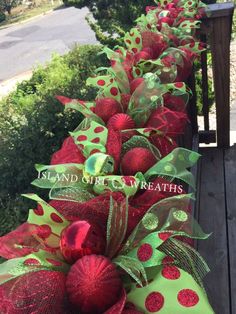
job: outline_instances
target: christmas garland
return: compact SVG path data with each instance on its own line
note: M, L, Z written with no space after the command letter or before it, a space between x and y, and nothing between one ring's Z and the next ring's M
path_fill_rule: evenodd
M199 0L159 0L156 7L147 7L146 14L137 19L137 26L124 36L124 41L127 47L103 48L111 63L110 68L97 68L97 76L88 79L87 84L98 87L97 99L87 102L62 96L56 96L68 110L76 110L82 113L86 119L64 141L61 149L53 154L50 165L35 165L39 175L32 185L49 190L49 204L33 193L24 195L38 203L37 208L30 210L28 221L10 233L0 238L0 255L7 260L0 267L0 313L20 314L37 313L85 313L128 314L151 313L168 314L172 313L209 314L214 312L209 304L202 283L203 278L209 270L205 262L192 246L193 239L207 239L206 235L191 215L190 202L194 196L185 192L187 186L195 187L194 178L189 170L198 160L199 154L177 146L176 139L183 133L188 122L186 107L191 92L185 83L192 70L193 62L204 48L195 35L200 25L199 20L204 13L204 6Z

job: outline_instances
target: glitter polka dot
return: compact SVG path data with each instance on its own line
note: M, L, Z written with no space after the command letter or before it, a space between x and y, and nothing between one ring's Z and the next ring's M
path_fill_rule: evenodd
M54 213L53 212L50 216L52 220L53 221L57 223L63 223L63 221L61 217Z
M106 85L105 84L105 81L103 80L98 80L97 85L102 86Z
M94 129L95 134L96 133L100 133L104 131L104 127L99 127L101 126L97 127Z
M184 86L184 83L180 82L178 82L174 84L176 86L174 87L181 88Z
M196 292L190 289L182 289L178 294L178 301L182 306L187 307L192 307L196 305L199 301L199 297Z
M138 36L135 40L136 44L140 44L141 41L139 37Z
M38 227L37 231L37 235L43 239L44 239L48 238L51 235L52 231L50 226L48 225L42 225Z
M174 218L179 221L182 222L184 222L188 220L188 215L185 211L181 210L176 210L173 214Z
M159 292L151 292L147 297L145 301L145 306L148 311L152 313L160 311L163 308L164 304L164 299L163 295Z
M138 49L136 48L132 48L132 51L135 53L139 52L138 51Z
M77 138L78 141L83 141L87 140L87 136L85 135L79 135Z
M39 216L43 216L44 215L44 211L41 205L37 205L39 206L37 208L33 210L35 214Z
M147 243L143 244L139 247L139 248L137 252L137 256L138 258L141 262L145 262L149 260L152 257L153 253L153 249L151 245Z
M170 172L172 171L172 167L168 165L167 164L164 168L165 171Z
M180 273L179 269L175 266L169 265L167 265L163 267L162 272L162 276L167 279L170 280L175 280L179 279L181 274Z
M24 265L31 266L37 266L41 265L39 261L38 260L33 258L28 258L30 259L26 259L24 262Z
M142 222L143 226L148 230L155 230L158 226L158 222L159 224L158 218L155 214L151 213L148 213L143 217Z
M95 138L90 142L95 143L99 143L100 142L100 138L96 137L98 138Z
M118 94L118 89L116 87L112 87L110 90L110 92L113 96L117 96Z
M90 153L90 155L97 153L100 153L100 150L98 149L93 149Z

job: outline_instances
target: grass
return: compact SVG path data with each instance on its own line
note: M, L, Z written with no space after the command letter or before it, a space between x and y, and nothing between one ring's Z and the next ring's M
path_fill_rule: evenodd
M9 25L14 23L23 22L23 21L39 15L62 6L62 2L58 0L59 1L49 2L45 2L40 4L40 5L30 8L26 7L25 5L21 5L17 7L12 9L12 14L9 16L8 14L6 19L4 22L0 23L0 28L3 26Z

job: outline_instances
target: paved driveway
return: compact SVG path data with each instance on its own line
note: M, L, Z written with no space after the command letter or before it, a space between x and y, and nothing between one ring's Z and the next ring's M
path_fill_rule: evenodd
M0 82L32 69L38 63L45 63L45 61L49 60L52 52L56 51L60 54L63 54L70 50L75 43L84 44L92 44L96 43L95 35L86 22L85 17L88 12L86 8L82 9L68 8L62 8L54 11L44 16L42 16L23 24L10 27L9 28L0 30Z

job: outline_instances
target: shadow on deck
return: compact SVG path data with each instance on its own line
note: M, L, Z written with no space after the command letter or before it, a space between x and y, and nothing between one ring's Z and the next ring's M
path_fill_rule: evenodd
M206 278L205 284L209 297L211 303L216 313L217 314L236 314L236 218L236 144L233 146L227 149L213 148L201 148L200 152L202 155L199 176L199 190L197 216L199 222L205 232L211 232L214 234L206 241L198 242L198 251L205 258L209 265L211 272Z

